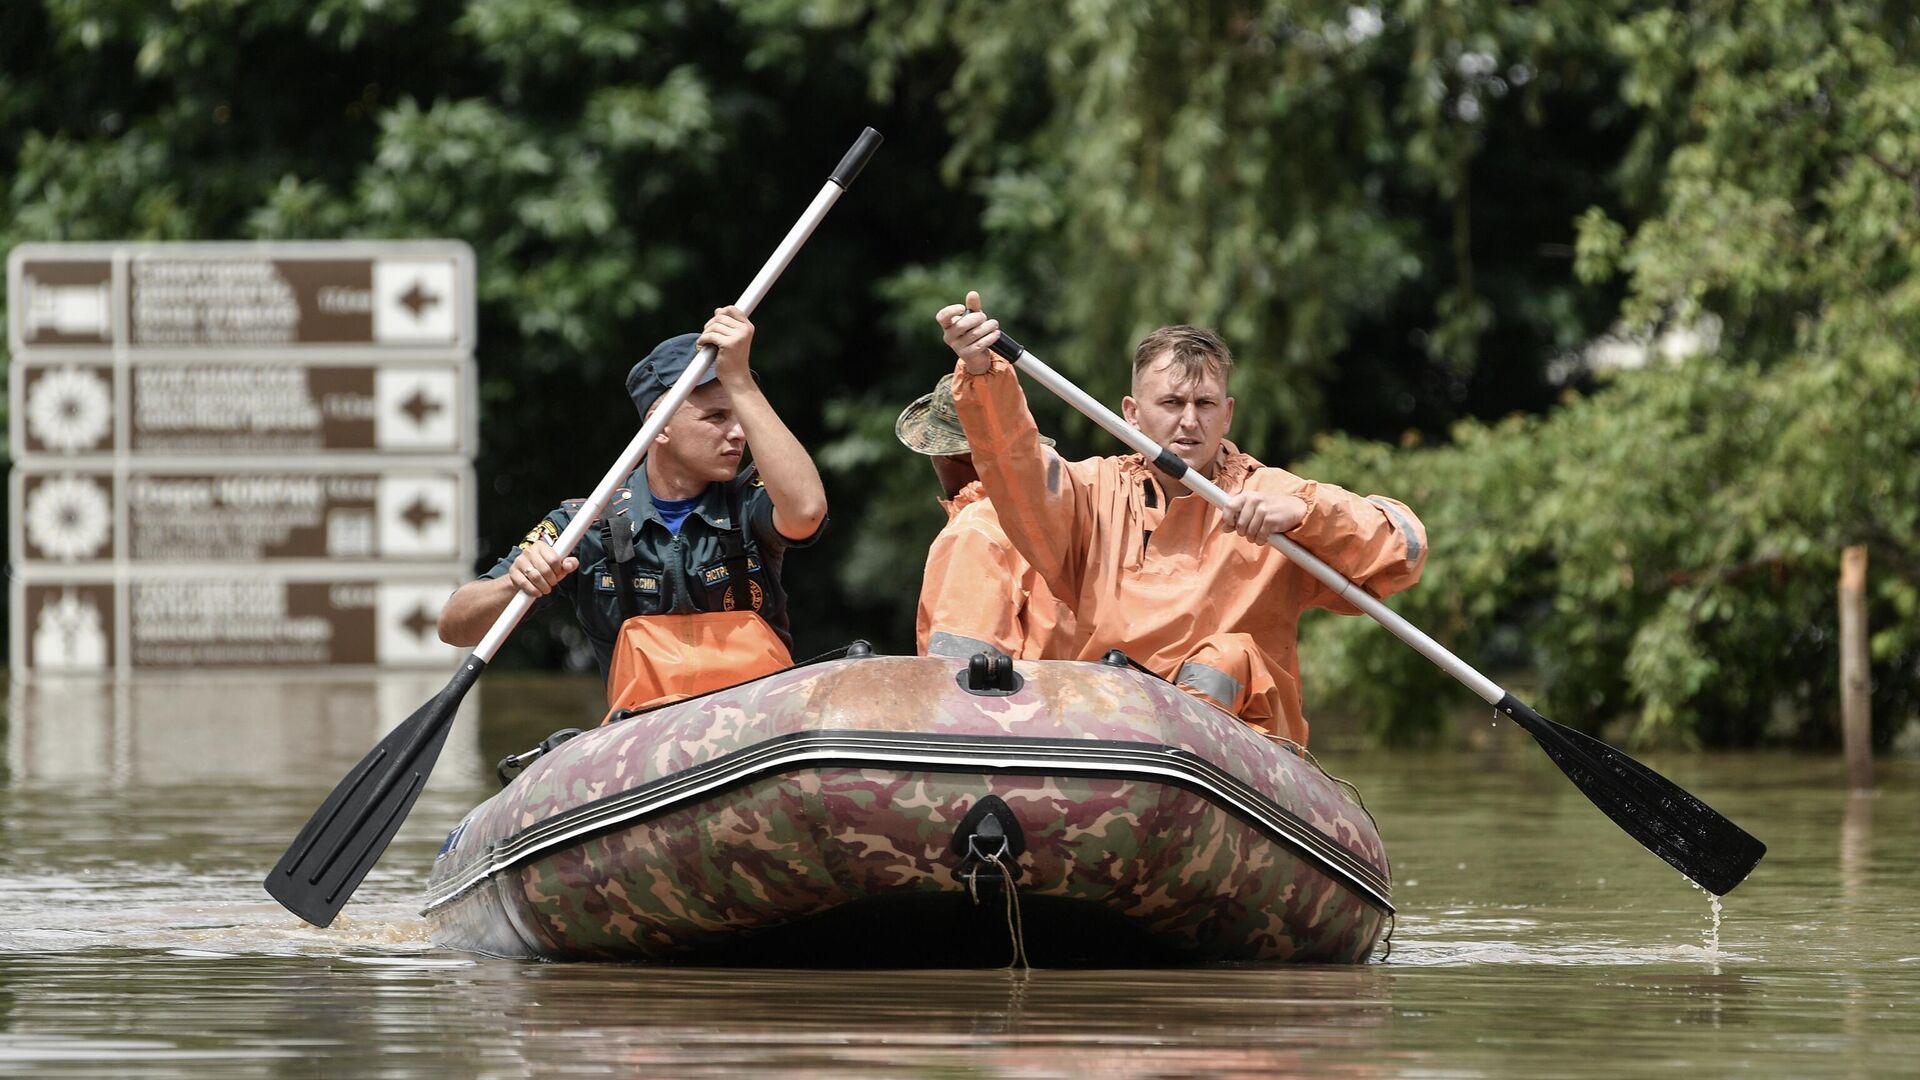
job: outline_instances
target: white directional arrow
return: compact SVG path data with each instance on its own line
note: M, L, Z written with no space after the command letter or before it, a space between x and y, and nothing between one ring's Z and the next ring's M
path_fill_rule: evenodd
M458 446L458 374L453 368L385 367L375 373L375 446L383 450L435 450L452 451Z
M384 665L456 660L461 651L440 641L437 630L437 620L440 610L458 582L450 581L446 584L382 583L377 586L375 659Z
M459 493L455 477L444 475L411 476L401 473L380 478L376 499L379 528L379 553L387 557L455 557L459 552L455 527Z
M380 258L373 262L373 285L374 301L373 338L378 343L434 345L454 343L456 334L456 305L454 301L455 266L452 259L412 259Z

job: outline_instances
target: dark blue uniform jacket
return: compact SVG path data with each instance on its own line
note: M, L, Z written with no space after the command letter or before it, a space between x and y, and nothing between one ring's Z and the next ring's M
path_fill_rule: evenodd
M804 541L787 540L774 526L772 501L752 468L731 482L709 484L677 535L670 532L651 501L643 466L613 495L603 519L583 536L574 552L581 567L533 605L532 612L542 611L564 594L572 601L604 678L608 671L617 630L629 615L735 610L754 610L769 623L791 650L787 597L780 578L785 551L813 544L825 529L825 523ZM542 539L553 545L586 500L569 500L547 515L483 577L504 577L521 550ZM622 565L629 589L623 598L619 580Z

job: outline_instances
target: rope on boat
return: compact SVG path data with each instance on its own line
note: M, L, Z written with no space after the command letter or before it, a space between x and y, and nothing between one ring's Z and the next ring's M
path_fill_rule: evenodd
M1007 924L1014 955L1007 966L1009 970L1031 970L1024 945L1024 929L1014 876L1014 869L1003 862L999 851L984 855L984 861L1000 871L1006 897ZM980 902L977 887L978 867L965 874L969 896L976 907Z
M1330 780L1343 789L1368 819L1376 834L1380 831L1378 824L1365 802L1357 786L1346 780L1331 773L1304 747L1281 736L1261 731L1269 740L1294 753L1308 762Z
M1282 736L1262 731L1268 739L1291 751L1308 762L1325 776L1344 790L1367 818L1375 833L1379 834L1379 826L1356 785L1331 773L1304 747ZM1392 936L1397 924L1397 914L1389 911L1387 928L1381 940L1382 952L1379 958L1383 962L1390 958L1392 950ZM1391 873L1391 862L1383 850L1381 854L1387 865L1389 877Z
M1008 929L1013 947L1013 957L1007 967L1025 970L1030 969L1024 946L1024 933L1017 893L1017 886L1014 880L1012 868L1002 864L999 853L993 853L987 859L1003 874L1007 906Z

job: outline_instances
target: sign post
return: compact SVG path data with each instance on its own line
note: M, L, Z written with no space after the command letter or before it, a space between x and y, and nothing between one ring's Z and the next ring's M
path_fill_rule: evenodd
M466 244L442 241L23 245L7 260L11 347L10 624L14 675L221 668L445 666L459 653L438 641L434 623L445 597L472 574L476 513L472 460L477 440L474 259Z

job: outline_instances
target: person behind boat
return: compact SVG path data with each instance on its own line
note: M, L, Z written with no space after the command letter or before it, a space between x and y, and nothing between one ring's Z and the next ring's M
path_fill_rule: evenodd
M958 358L952 392L981 480L1012 543L1074 612L1079 626L1075 659L1093 659L1116 647L1155 672L1273 735L1304 746L1309 732L1301 706L1297 651L1297 619L1309 608L1359 612L1265 541L1272 533L1284 533L1376 596L1390 595L1417 582L1427 553L1424 527L1404 503L1378 496L1365 497L1258 462L1226 440L1235 407L1227 387L1234 360L1226 345L1210 331L1189 326L1167 326L1147 335L1134 352L1131 392L1121 403L1124 418L1232 497L1224 513L1134 455L1068 462L1041 445L1014 368L989 350L1000 329L982 310L977 292L965 304L944 306L935 316Z
M825 524L828 506L820 477L809 455L771 407L748 366L754 326L739 308L719 308L700 334L683 334L662 342L630 370L625 386L643 420L684 373L701 345L717 346L714 364L649 447L645 462L613 496L602 519L564 559L552 547L584 500L569 500L544 518L484 576L456 590L439 618L440 637L453 645L472 645L480 640L517 591L536 597L534 612L567 594L608 684L609 712L696 694L792 666L788 606L780 575L786 551L813 544ZM741 458L750 445L756 465L739 474Z
M939 501L949 520L929 548L916 615L916 646L920 655L965 657L991 649L1015 658L1057 659L1073 638L1073 613L1055 599L1048 587L1007 538L973 468L970 449L956 414L951 391L952 375L944 375L931 392L908 404L896 421L896 436L905 447L928 457L945 496ZM1039 442L1051 447L1052 440L1040 435Z

